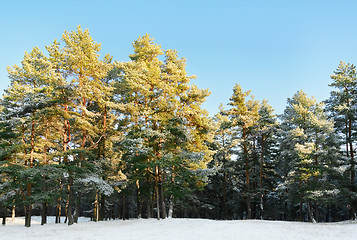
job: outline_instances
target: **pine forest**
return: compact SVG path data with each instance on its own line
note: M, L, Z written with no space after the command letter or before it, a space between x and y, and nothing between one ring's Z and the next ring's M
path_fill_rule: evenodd
M0 216L5 224L6 218L25 215L25 227L31 227L31 216L41 216L41 224L46 224L47 216L56 216L56 223L60 223L63 215L68 226L77 223L80 216L90 217L94 221L137 218L200 218L229 220L240 219L257 219L314 222L336 222L357 218L356 144L357 140L357 73L355 64L342 62L331 71L329 98L321 103L301 90L287 99L284 113L278 116L266 100L257 101L251 92L237 83L233 89L226 89L232 93L227 106L222 105L212 117L202 106L210 94L209 89L200 89L193 83L196 76L189 76L186 71L186 60L175 50L164 50L147 33L133 42L133 50L127 62L116 61L110 54L100 55L101 47L90 35L89 31L78 26L76 31L64 32L60 41L55 40L42 51L37 47L25 53L21 63L7 68L10 84L0 99Z

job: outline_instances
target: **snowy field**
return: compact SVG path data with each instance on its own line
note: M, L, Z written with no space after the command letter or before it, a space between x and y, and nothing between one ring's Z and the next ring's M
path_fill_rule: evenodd
M317 224L292 222L270 221L251 220L233 221L219 221L199 219L168 219L159 221L154 219L143 219L107 221L95 223L82 218L79 223L69 227L65 223L58 224L50 223L54 220L49 218L49 225L41 226L39 217L33 217L32 227L28 228L23 227L23 219L17 218L14 222L8 221L6 226L0 226L0 240L24 240L28 239L41 240L47 239L84 240L101 240L122 239L129 240L133 239L142 240L158 240L162 239L179 240L194 240L198 239L213 240L217 240L221 239L226 240L234 239L257 240L261 239L286 240L298 240L308 239L317 240L336 239L340 240L345 239L351 240L357 238L357 222L329 223L323 223Z

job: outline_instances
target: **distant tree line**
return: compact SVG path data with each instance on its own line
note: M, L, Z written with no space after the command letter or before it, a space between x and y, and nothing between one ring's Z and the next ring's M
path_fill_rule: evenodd
M227 107L221 106L218 114L211 118L201 106L209 95L208 89L200 89L190 81L196 76L187 76L185 58L179 58L176 50L164 50L147 34L133 42L134 51L127 62L116 61L108 54L100 58L101 46L92 39L88 31L78 27L76 31L64 32L62 39L46 47L47 55L36 48L25 54L21 64L8 68L10 83L0 101L0 217L25 216L25 226L31 226L31 216L40 214L44 225L48 215L56 215L56 223L61 223L61 215L69 225L77 222L80 215L90 217L95 221L110 219L185 217L221 219L271 219L328 222L356 218L357 204L355 165L357 79L355 66L341 62L332 76L331 97L322 103L300 91L288 100L284 114L276 116L266 100L260 102L236 84Z

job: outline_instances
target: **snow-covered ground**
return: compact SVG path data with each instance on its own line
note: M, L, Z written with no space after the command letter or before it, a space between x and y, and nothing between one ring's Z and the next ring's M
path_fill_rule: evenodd
M297 240L310 239L317 240L336 239L341 240L345 239L352 240L357 238L357 222L329 223L322 223L318 224L293 222L251 220L223 221L219 221L200 219L167 219L158 221L154 219L142 219L106 221L95 223L82 218L80 222L69 227L65 223L58 224L50 223L44 226L40 226L40 218L34 217L31 228L25 228L23 225L23 219L17 218L14 222L8 221L7 226L0 226L0 240L20 240L31 239L42 240L46 239L85 240L101 240L122 239L129 240L133 239L142 240L156 240L165 239L176 240L203 239L208 240L212 239L216 240L243 239L248 240L252 239L257 240L261 239L284 240ZM48 220L53 223L53 218Z

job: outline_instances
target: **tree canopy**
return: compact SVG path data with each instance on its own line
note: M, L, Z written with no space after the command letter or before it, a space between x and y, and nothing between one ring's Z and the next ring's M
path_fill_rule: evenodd
M25 226L30 227L32 214L41 214L44 225L48 214L56 214L56 223L61 223L61 215L65 215L68 225L78 222L78 216L87 216L96 221L112 218L155 217L159 219L169 217L197 217L219 219L270 219L312 221L337 221L356 217L357 201L355 150L357 118L356 71L355 65L341 62L331 77L331 97L322 103L301 90L288 99L285 111L281 116L277 116L267 100L257 101L249 91L244 91L239 84L235 85L227 106L221 105L217 114L211 117L202 105L210 94L209 89L200 89L193 82L196 76L186 74L186 58L180 58L177 50L162 49L148 33L133 41L133 53L129 55L130 60L125 62L118 61L108 54L101 55L101 44L94 41L89 32L79 27L74 31L64 33L60 42L56 40L42 51L37 47L25 53L21 63L7 68L11 83L0 100L0 217L7 217L11 212L25 215Z

